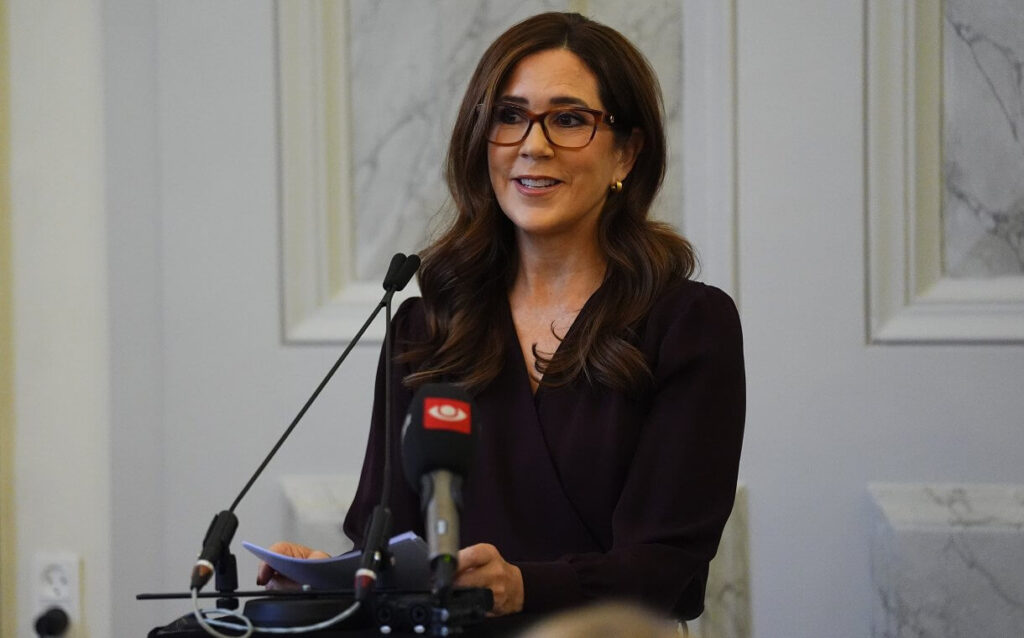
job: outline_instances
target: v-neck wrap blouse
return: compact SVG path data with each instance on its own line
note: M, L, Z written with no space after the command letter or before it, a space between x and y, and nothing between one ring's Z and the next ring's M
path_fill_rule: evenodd
M709 563L715 553L734 500L745 414L745 384L740 323L733 301L720 289L686 280L662 295L638 330L638 344L655 375L652 390L640 399L580 379L562 387L542 386L533 394L510 312L498 318L507 342L504 366L498 377L475 396L473 421L478 433L474 462L463 483L462 544L492 543L506 560L520 567L524 583L524 611L547 611L607 598L633 599L683 618L695 618L702 610ZM381 493L384 435L384 365L378 368L373 417L359 487L343 528L360 547L366 522ZM399 440L401 425L414 393L400 383L410 368L394 365L391 502L395 533L409 529L424 534L418 496L402 476ZM405 301L394 317L395 351L426 336L421 299ZM593 296L579 313L583 317L594 300Z

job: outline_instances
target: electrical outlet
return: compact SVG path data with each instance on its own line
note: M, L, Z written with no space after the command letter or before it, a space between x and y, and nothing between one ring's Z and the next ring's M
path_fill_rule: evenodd
M80 617L79 603L80 585L79 579L80 565L80 557L70 552L40 552L34 556L35 592L35 610L33 620L53 606L65 610L73 627Z

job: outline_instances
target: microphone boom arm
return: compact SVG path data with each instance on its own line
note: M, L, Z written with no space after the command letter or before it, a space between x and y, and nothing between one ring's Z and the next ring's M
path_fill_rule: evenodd
M221 565L234 565L234 561L220 561L221 554L228 552L237 524L237 519L234 514L235 509L329 382L354 347L382 309L387 308L390 324L390 304L395 292L402 290L415 273L420 263L418 256L398 253L393 257L384 280L385 294L322 380L244 486L229 508L215 516L205 537L203 549L194 566L190 581L190 589L201 590L214 574L215 568ZM230 574L224 579L228 582L237 582L237 574Z

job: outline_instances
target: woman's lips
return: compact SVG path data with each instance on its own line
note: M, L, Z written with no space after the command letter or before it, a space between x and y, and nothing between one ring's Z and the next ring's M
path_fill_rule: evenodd
M549 192L559 185L562 181L552 178L547 177L521 176L513 179L518 191L528 195L539 194L544 194Z

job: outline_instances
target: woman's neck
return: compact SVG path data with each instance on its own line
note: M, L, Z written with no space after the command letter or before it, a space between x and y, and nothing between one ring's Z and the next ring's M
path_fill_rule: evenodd
M520 237L518 243L519 264L511 295L513 299L531 306L540 307L558 306L579 309L601 284L605 276L606 262L596 240L583 242L575 238L564 239L556 238L528 239Z

